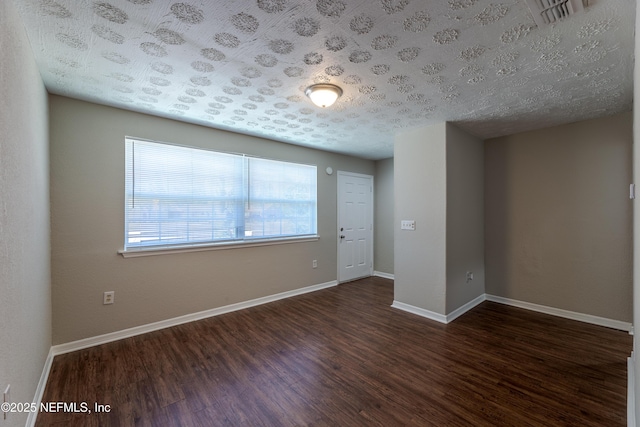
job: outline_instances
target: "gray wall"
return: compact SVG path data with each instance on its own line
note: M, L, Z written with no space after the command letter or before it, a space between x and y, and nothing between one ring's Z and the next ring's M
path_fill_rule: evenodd
M396 136L394 146L395 230L394 259L394 299L399 302L440 314L445 314L446 304L446 124L442 123L426 127L407 131ZM412 231L400 229L400 220L416 220L416 229Z
M375 205L374 216L374 270L377 272L393 275L394 271L394 162L393 158L381 160L376 162L375 176L375 188L374 201Z
M11 384L11 401L16 402L32 402L51 343L50 258L49 231L49 189L47 95L35 64L29 42L21 24L21 20L11 2L3 1L0 6L0 160L0 392ZM11 413L6 421L0 423L4 426L24 426L28 414Z
M448 314L479 296L485 293L484 270L484 149L483 140L472 136L453 125L448 123L447 128L446 184L447 198L446 233L446 265L447 270L446 313ZM466 281L466 272L473 272L473 280Z
M375 175L375 162L305 148L135 113L51 95L51 181L53 321L53 343L59 344L261 297L337 280L336 240L336 176L323 173L328 165L334 169ZM320 240L315 242L197 252L124 259L116 252L123 247L124 195L124 136L129 136L249 154L282 160L316 164L318 168L318 229ZM102 293L111 290L115 291L115 305L102 305ZM312 259L318 260L318 269L312 269Z
M628 187L631 180L632 114L625 114L487 140L485 144L486 293L503 297L626 322L632 322L632 204L628 196Z
M443 123L404 132L396 137L394 150L395 224L395 297L396 301L443 315L449 314L484 293L484 283L483 152L483 141L468 134L451 124ZM400 230L401 220L416 220L416 231ZM466 271L474 272L474 281L466 282Z

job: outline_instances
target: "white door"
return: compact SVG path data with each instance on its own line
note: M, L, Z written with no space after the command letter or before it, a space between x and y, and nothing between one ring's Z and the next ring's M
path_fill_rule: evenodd
M339 171L337 176L338 180L338 276L339 283L373 275L373 176Z

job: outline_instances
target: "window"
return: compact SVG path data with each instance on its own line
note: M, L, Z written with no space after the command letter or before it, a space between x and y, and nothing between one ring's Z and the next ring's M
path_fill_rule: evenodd
M285 162L127 138L125 142L126 156L125 199L125 251L146 248L164 248L314 236L317 232L317 173L316 166Z

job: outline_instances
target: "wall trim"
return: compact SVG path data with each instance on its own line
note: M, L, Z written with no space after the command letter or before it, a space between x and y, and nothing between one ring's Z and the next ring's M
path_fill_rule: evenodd
M392 306L390 307L395 308L433 320L446 324L451 322L475 307L485 301L485 294L482 294L453 311L447 315L445 315L421 308L394 300Z
M338 284L337 280L332 281L284 292L212 309L185 315L152 323L105 334L53 346L52 345L51 352L54 356L79 350L150 332L175 326L248 308L291 297L332 287Z
M442 323L446 324L447 322L445 315L428 310L394 300L391 307L417 315L432 320Z
M631 323L580 313L542 305L486 294L486 300L489 301L526 309L578 321L625 331L630 332L634 329Z
M457 309L446 315L446 323L451 322L464 314L472 309L486 300L486 294L483 294L465 304Z
M615 329L633 333L633 327L631 323L565 310L502 297L486 294L482 294L473 300L460 307L449 314L445 315L394 300L391 307L395 308L433 320L446 324L451 322L483 302L487 301L499 303L542 313Z
M54 356L52 347L50 349L45 362L32 402L35 402L38 408L39 409L46 386L51 369L53 361ZM39 410L37 411L29 412L25 426L27 427L31 427L35 426L36 421Z
M375 276L392 280L395 280L394 275L394 274L377 271L374 270L373 275L374 276Z

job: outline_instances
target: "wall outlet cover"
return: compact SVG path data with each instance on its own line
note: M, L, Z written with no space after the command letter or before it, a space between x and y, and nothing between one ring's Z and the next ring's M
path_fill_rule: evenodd
M411 231L415 230L416 225L415 224L415 220L401 220L401 230L411 230Z

